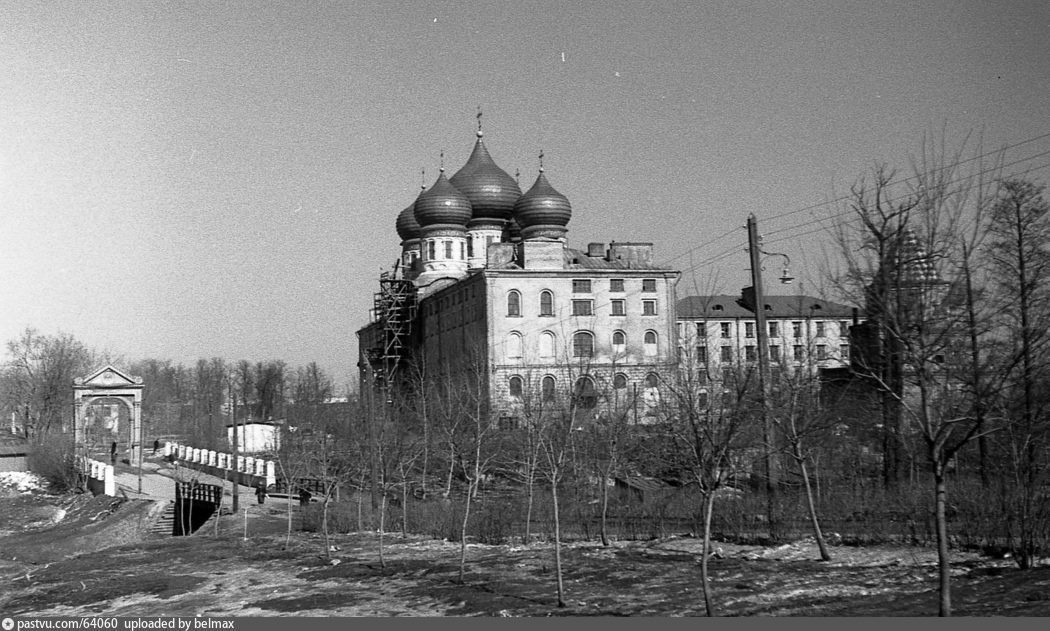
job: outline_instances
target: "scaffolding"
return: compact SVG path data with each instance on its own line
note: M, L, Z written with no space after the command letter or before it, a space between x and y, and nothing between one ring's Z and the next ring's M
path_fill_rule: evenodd
M416 314L416 291L413 282L397 276L396 266L394 273L385 272L380 275L380 291L374 294L374 303L373 316L379 328L378 334L371 347L367 349L368 360L376 372L377 386L385 391L388 399L399 369L405 362Z

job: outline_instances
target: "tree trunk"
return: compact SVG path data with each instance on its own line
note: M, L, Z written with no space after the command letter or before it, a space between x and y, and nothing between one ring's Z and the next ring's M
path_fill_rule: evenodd
M329 495L327 488L324 498L323 496L322 515L322 526L326 558L331 558L331 548L328 524Z
M807 503L814 534L820 553L821 560L826 562L831 560L820 526L815 504L815 501L810 482L805 460L805 456L802 454L800 446L796 443L794 446L794 455L799 467L805 490L807 499Z
M528 545L531 541L531 518L534 502L535 474L535 465L529 464L530 467L527 481L527 502L525 522L525 528L523 540L523 545Z
M704 599L706 615L710 618L715 616L709 581L708 570L708 561L710 554L710 538L714 496L714 492L706 492L704 499L704 524L701 565L701 582L702 592Z
M555 566L557 586L557 606L563 609L566 605L564 599L564 590L561 557L560 524L557 484L558 475L553 471L551 488L552 492L553 509L555 544Z
M935 519L937 535L937 541L940 597L939 602L939 616L944 617L951 616L950 582L950 559L948 545L948 539L946 513L946 481L944 473L944 465L939 462L935 462L934 467L935 489Z
M379 555L381 568L385 570L386 566L384 552L384 534L385 520L386 494L384 491L380 497L379 516Z
M465 498L465 509L463 519L461 523L461 555L458 579L458 583L463 584L465 576L466 550L467 540L467 529L472 500L472 494L473 488L477 481L475 480L470 480Z
M608 486L609 471L608 469L603 472L601 483L602 485L602 500L600 532L602 545L608 547L610 543L607 532L608 497L609 499Z

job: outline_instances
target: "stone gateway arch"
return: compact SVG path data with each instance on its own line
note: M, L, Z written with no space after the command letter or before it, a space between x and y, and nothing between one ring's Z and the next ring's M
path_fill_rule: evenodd
M143 385L143 378L131 376L108 364L85 377L74 379L74 438L77 449L87 449L89 440L126 443L129 451L129 462L133 465L141 465L142 455L142 421L141 412ZM120 414L120 405L126 409L126 414Z

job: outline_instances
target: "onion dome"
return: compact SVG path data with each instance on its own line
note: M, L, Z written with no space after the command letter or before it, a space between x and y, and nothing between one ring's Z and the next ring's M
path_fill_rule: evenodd
M539 175L531 188L518 199L513 208L514 218L521 227L524 238L543 236L557 237L562 236L571 217L571 206L567 198L552 187L541 168Z
M474 148L466 164L450 178L450 183L470 200L473 210L473 219L501 223L510 217L515 202L521 195L521 189L515 180L495 164L482 140L482 133L479 129L477 133L478 138Z
M414 218L422 229L438 226L445 226L463 228L471 218L472 212L472 207L469 199L454 187L445 176L442 170L437 180L428 190L421 192L414 204Z
M396 220L396 229L399 236L402 241L408 241L419 238L421 234L421 228L414 215L415 204L413 203L400 212Z

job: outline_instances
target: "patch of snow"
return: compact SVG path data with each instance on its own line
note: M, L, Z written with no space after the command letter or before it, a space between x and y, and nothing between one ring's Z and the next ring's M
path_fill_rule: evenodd
M39 476L30 472L0 472L0 489L11 489L18 493L25 495L33 493L42 493L47 491L46 482Z

